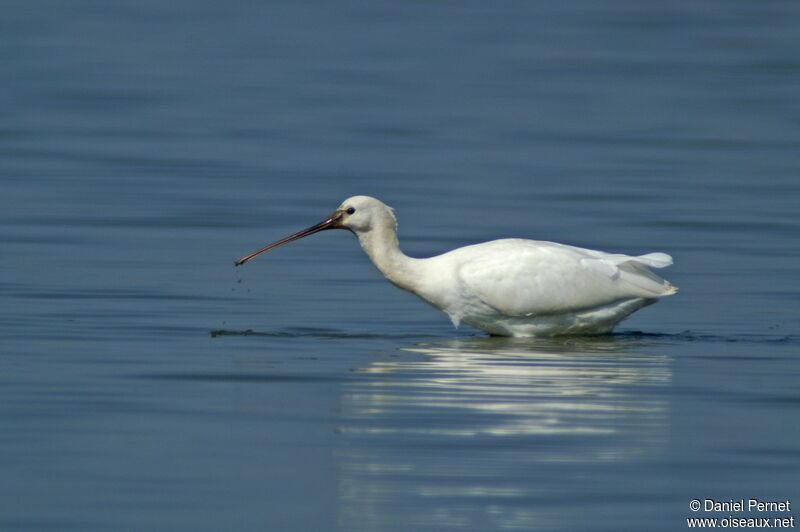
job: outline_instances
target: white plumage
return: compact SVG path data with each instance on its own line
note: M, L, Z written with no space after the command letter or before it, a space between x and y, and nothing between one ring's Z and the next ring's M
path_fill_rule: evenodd
M652 272L649 268L663 268L673 263L671 257L663 252L636 256L607 253L550 242L519 239L504 239L463 247L428 259L415 259L402 254L396 235L397 226L393 211L377 199L365 196L356 196L345 200L329 218L317 225L269 245L237 261L238 266L262 253L301 237L326 229L343 228L351 230L359 239L360 244L377 268L394 284L415 294L430 304L448 314L456 327L463 322L494 335L511 336L527 336L573 334L598 334L610 332L615 325L635 311L677 291L675 287Z

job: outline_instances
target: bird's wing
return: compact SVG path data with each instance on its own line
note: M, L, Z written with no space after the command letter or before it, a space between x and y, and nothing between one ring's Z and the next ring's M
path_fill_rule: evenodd
M595 307L626 299L641 298L655 298L674 293L674 287L651 272L648 267L663 267L671 264L671 257L662 253L654 253L638 257L607 253L548 242L509 239L496 241L465 248L457 272L462 289L477 297L486 304L509 316L552 314Z

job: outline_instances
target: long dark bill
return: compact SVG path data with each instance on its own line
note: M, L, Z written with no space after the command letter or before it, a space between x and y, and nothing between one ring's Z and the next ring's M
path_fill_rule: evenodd
M300 231L268 245L235 261L235 266L240 266L254 258L260 255L283 245L299 239L324 230L336 228L341 217L340 212L336 212L327 219L311 227Z

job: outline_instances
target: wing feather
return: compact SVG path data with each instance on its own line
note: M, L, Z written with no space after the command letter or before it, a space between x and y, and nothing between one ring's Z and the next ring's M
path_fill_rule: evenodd
M671 256L661 253L653 253L637 257L607 253L548 242L511 239L490 242L455 250L462 253L457 275L463 288L488 305L509 316L522 316L563 313L600 306L627 299L660 297L674 292L670 284L651 272L648 267L663 267L672 263Z

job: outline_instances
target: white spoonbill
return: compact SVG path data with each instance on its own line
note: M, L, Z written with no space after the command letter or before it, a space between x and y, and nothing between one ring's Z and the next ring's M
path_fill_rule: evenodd
M463 322L493 335L506 336L540 336L571 334L600 334L610 332L616 324L637 310L677 292L677 288L651 272L649 268L662 268L672 264L672 257L663 253L652 253L640 256L613 254L550 242L521 239L503 239L463 247L431 258L419 259L406 256L400 249L397 237L397 223L392 209L377 199L366 196L355 196L346 200L324 221L273 243L236 261L237 267L261 254L300 238L328 229L348 229L358 237L361 246L376 267L393 284L416 295L448 315L456 327Z

